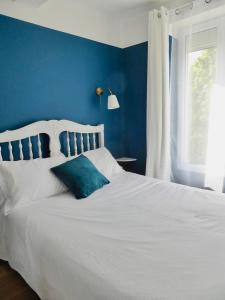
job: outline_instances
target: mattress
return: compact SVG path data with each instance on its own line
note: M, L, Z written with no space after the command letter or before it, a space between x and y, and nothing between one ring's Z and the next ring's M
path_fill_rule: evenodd
M67 193L38 201L26 206L16 208L5 218L6 232L6 242L9 264L18 271L43 300L62 300L153 299L224 300L225 296L225 196L218 194L171 183L161 181L126 172L114 176L111 183L84 200L75 200L71 194Z

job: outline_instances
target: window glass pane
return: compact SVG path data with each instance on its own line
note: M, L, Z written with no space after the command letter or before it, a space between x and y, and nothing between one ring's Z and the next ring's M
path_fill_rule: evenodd
M187 137L187 163L194 164L203 165L205 164L207 144L209 119L210 99L211 91L213 84L215 81L216 57L216 47L209 48L189 53L189 85L190 96L188 100Z

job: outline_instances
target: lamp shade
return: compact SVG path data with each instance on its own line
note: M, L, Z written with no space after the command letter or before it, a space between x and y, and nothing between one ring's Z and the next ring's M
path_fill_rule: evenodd
M118 100L116 96L117 95L112 95L114 94L108 96L108 107L109 111L111 109L116 109L120 107Z

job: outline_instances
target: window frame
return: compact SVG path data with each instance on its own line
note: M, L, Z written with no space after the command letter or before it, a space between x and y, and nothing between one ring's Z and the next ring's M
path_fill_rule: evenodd
M178 49L178 59L177 61L179 66L178 71L178 76L180 83L178 86L177 96L179 100L177 103L177 108L178 112L177 119L177 155L177 168L186 171L201 173L205 173L205 165L201 164L193 164L187 162L188 153L188 136L189 130L188 126L189 118L189 95L188 97L189 90L188 86L189 80L189 59L190 49L188 41L190 37L190 29L192 34L193 34L212 29L216 29L218 34L218 24L217 20L209 20L211 21L201 23L196 25L190 26L183 28L177 33ZM205 45L194 49L193 52L215 47L217 48L217 42L211 43L209 42L206 47Z

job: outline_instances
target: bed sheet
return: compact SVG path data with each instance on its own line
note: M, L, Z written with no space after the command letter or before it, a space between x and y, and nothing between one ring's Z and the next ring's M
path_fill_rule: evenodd
M84 200L75 200L71 194L67 193L41 200L26 206L15 208L7 217L5 221L6 227L6 242L9 264L19 272L43 300L58 300L155 299L180 300L185 299L192 300L225 300L225 196L214 193L157 180L126 172L114 176L111 183Z

